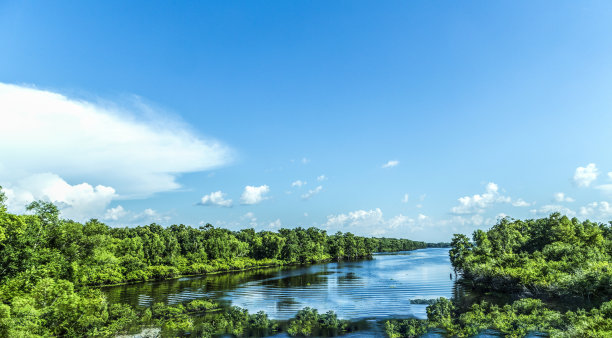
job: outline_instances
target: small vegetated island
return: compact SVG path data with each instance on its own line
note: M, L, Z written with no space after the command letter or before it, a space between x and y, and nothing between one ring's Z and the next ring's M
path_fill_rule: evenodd
M501 220L488 231L476 230L471 239L463 235L455 235L451 243L450 257L453 267L461 277L459 281L463 286L482 291L506 294L517 300L504 304L493 304L485 302L466 304L458 299L450 300L440 298L427 307L427 320L392 320L385 323L386 332L391 337L417 337L427 332L435 331L448 336L473 336L489 329L511 337L522 337L528 334L541 334L557 337L612 337L612 266L610 262L612 255L612 229L610 225L587 221L581 222L556 213L547 218L523 221L506 218Z

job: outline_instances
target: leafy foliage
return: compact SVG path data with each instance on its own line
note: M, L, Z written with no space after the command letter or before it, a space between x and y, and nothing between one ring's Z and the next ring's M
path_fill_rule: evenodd
M501 220L487 232L478 230L473 233L473 242L463 235L455 235L452 241L450 254L452 263L456 271L462 272L463 277L475 286L492 290L526 292L533 295L595 297L604 299L612 296L612 230L610 225L595 223L589 221L579 222L576 218L570 219L555 212L547 218L523 221L506 218Z
M518 300L513 303L502 306L492 305L485 302L473 304L469 310L462 313L458 312L452 302L442 297L434 304L427 307L428 320L422 320L412 319L403 321L393 320L385 322L385 331L389 337L416 337L425 333L427 327L441 329L449 336L468 337L477 335L487 330L495 330L507 337L523 337L531 333L544 333L553 337L610 337L612 333L612 301L605 302L598 308L591 309L590 311L580 310L574 312L570 311L563 313L546 308L541 300L528 298Z
M198 229L180 224L164 228L156 224L131 228L112 228L94 219L83 224L60 218L60 211L54 204L37 200L26 207L32 215L17 215L8 213L4 203L6 198L0 186L0 305L0 336L105 336L124 331L136 323L152 322L171 332L189 331L195 327L191 314L204 313L217 309L217 305L203 300L170 307L156 303L151 309L139 312L126 305L118 304L110 305L98 288L103 285L173 278L179 276L248 269L253 267L311 263L324 261L370 257L375 251L406 250L426 247L426 243L400 239L384 239L360 237L350 233L327 235L326 231L314 228L280 229L278 233L266 231L256 232L252 229L238 231L216 228L209 224ZM276 325L263 313L252 315L233 307L222 315L219 324L210 325L201 332L219 332L241 335L245 329L265 331ZM333 314L317 314L314 322L294 325L299 332L312 324L313 330L334 329L341 323Z

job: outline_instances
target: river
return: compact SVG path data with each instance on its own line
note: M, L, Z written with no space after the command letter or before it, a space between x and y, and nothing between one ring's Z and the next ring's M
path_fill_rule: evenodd
M303 307L317 308L320 313L334 310L340 318L353 320L415 317L426 318L426 305L410 304L410 299L426 299L442 297L452 298L454 288L454 278L448 254L448 248L429 248L405 252L374 254L372 259L367 260L327 263L279 268L272 268L204 276L189 277L170 280L109 287L103 289L111 303L121 302L137 306L148 306L156 302L171 304L207 297L227 305L233 305L248 309L251 314L263 309L271 318L283 320L291 318Z

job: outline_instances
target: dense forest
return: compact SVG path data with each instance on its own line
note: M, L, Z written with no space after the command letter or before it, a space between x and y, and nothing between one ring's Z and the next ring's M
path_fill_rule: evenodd
M94 219L83 224L60 218L59 210L54 204L38 201L28 205L29 215L16 215L8 212L0 189L0 337L75 336L111 336L144 327L153 328L168 337L188 332L197 336L228 334L236 336L261 336L282 332L295 336L332 336L360 329L362 324L339 319L334 312L318 313L316 309L304 308L293 318L286 321L271 320L264 312L253 314L236 307L226 308L208 299L200 299L182 304L168 305L157 303L149 307L134 308L125 304L110 304L99 288L104 285L174 278L180 276L240 270L268 266L277 266L369 257L376 252L402 251L428 247L442 247L445 243L428 243L399 239L359 237L349 233L328 234L323 230L312 228L281 229L275 232L246 229L238 231L216 228L209 224L198 228L181 225L165 227L155 224L130 228L110 227ZM560 337L606 337L612 335L612 266L612 230L610 225L566 218L558 213L546 218L531 220L502 219L488 231L476 230L471 238L456 234L451 242L450 259L462 285L474 289L513 295L515 301L503 304L480 301L467 304L458 299L414 300L427 305L427 320L409 319L384 321L385 331L389 337L416 337L433 330L449 336L470 336L491 328L507 336L523 336L532 331ZM570 311L549 306L550 298L587 305Z
M97 335L109 335L123 330L137 321L155 320L155 313L139 312L125 305L109 304L99 289L102 285L172 278L179 276L248 269L257 267L320 262L333 260L367 258L375 252L412 250L427 247L427 243L401 239L371 238L356 236L350 233L337 233L329 236L324 230L313 228L281 229L277 232L264 231L256 232L252 229L233 231L208 225L198 228L181 225L165 227L155 224L130 228L113 228L93 219L83 224L74 221L61 219L59 209L51 203L39 201L31 203L27 208L32 214L18 215L7 212L5 205L5 197L0 188L0 336Z
M483 302L465 305L460 299L449 300L440 298L427 307L427 320L410 319L406 320L394 320L386 322L386 332L391 337L417 337L432 329L442 329L447 335L471 336L491 328L511 337L522 337L531 332L540 332L556 337L612 337L612 267L610 263L612 256L612 229L610 224L594 223L587 220L583 222L555 213L546 218L526 220L502 219L488 231L476 230L471 239L461 234L455 235L451 243L450 258L455 271L461 275L459 282L464 286L484 291L510 295L517 300L508 304L494 304ZM547 302L557 307L578 308L573 311L554 310Z
M516 292L537 296L567 296L608 298L612 297L612 229L609 225L587 221L582 222L555 213L546 218L525 221L508 219L502 219L488 231L477 230L473 233L472 240L463 235L454 235L450 254L451 262L456 270L461 273L465 280L477 287L506 292Z

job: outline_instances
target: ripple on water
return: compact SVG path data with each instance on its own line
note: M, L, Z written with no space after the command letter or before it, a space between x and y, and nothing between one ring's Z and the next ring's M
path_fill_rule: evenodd
M452 296L453 282L449 277L452 270L448 256L448 249L431 248L412 251L408 253L375 255L372 260L320 264L284 269L276 268L231 274L184 278L168 281L120 286L104 289L112 302L125 302L141 306L148 306L156 301L172 304L206 297L248 309L252 313L263 310L271 317L277 319L287 319L293 317L297 311L307 306L323 312L333 309L342 319L406 317L414 316L424 319L426 305L410 304L410 299L421 298L425 299Z

